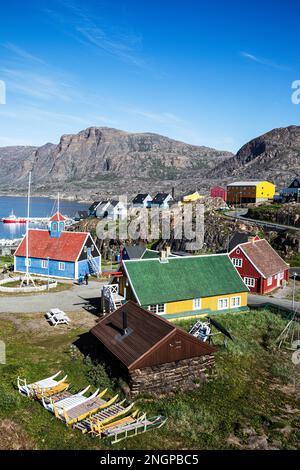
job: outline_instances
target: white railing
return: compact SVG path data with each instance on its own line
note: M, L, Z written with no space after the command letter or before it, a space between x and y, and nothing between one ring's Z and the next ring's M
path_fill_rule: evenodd
M115 295L119 293L119 285L117 284L109 284L111 285L107 285L103 286L102 292L103 302L103 309L105 312L105 301L107 301L109 306L109 312L114 312L112 311L116 310L116 306L114 296Z

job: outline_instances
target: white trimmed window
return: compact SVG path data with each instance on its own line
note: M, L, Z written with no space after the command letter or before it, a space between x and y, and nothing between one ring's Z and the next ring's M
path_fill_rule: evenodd
M232 308L236 308L241 306L241 298L240 296L236 296L231 298L231 306Z
M152 312L152 313L161 314L165 313L165 304L153 304L148 307L148 310Z
M30 267L31 265L31 260L32 259L28 258L29 259L25 258L25 266L28 267L26 266Z
M63 271L65 270L65 263L63 262L59 262L58 266L58 270Z
M227 298L223 298L218 300L218 310L223 310L228 308L229 304L229 299Z
M270 277L267 278L267 286L271 286L272 284L273 279L271 275Z
M247 287L255 287L255 278L248 277L244 277L244 282Z
M280 272L279 275L279 280L283 280L284 278L284 272Z
M194 310L198 310L201 309L201 298L195 298L193 302L193 308Z
M48 267L48 260L42 260L41 264L43 269L47 269Z
M242 267L243 263L243 259L241 258L233 258L232 261L234 266L237 267Z

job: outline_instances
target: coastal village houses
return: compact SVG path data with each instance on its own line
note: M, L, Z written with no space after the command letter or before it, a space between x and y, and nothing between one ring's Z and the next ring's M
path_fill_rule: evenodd
M248 290L227 254L177 257L178 256L167 256L166 252L161 252L161 254L153 253L153 258L124 260L122 264L123 277L119 278L119 295L126 299L131 299L144 308L152 312L163 316L169 319L175 318L190 317L216 312L240 311L247 310L247 302Z
M222 198L226 203L227 199L227 193L226 189L220 186L215 186L210 189L210 196L214 198Z
M267 181L241 181L239 182L235 182L227 185L227 203L234 205L239 205L251 203L257 203L267 201L274 198L275 192L275 185Z
M89 232L77 232L65 231L65 218L58 211L50 220L48 229L30 229L21 242L14 255L14 270L17 272L26 272L27 265L26 250L27 236L28 238L28 267L31 274L60 278L77 279L87 273L92 274L99 274L101 271L101 255Z
M247 242L239 244L232 249L229 254L233 264L243 279L245 284L251 292L262 294L266 294L279 287L283 286L288 282L289 272L289 266L278 254L265 239L261 239L257 236L250 238Z
M132 207L135 208L147 208L149 207L152 200L152 198L150 194L146 193L140 193L136 195L132 201Z
M127 216L127 209L126 205L122 202L117 200L113 200L109 201L104 201L100 203L97 207L96 212L96 217L99 218L105 218L115 220L119 219L124 220Z
M173 200L173 198L171 194L163 193L158 193L149 204L150 204L150 207L153 207L163 209L169 209L169 206L170 204Z

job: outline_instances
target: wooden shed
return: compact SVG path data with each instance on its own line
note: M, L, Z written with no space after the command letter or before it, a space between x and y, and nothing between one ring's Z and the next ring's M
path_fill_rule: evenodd
M118 364L127 376L133 394L141 392L148 393L159 393L194 388L199 381L205 380L210 369L214 363L214 347L197 339L161 317L142 308L130 301L109 315L103 318L91 331L99 342L106 355L113 362Z

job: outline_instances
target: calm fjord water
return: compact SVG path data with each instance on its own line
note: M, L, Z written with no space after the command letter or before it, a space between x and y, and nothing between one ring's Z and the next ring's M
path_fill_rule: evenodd
M4 217L9 216L13 209L14 214L19 217L26 217L27 213L27 197L20 197L0 196L0 219ZM57 209L57 201L47 198L42 198L32 197L30 207L30 217L50 217ZM10 239L19 238L26 233L26 224L4 224L0 221L0 238ZM88 206L87 204L83 204L73 201L60 200L60 211L65 215L73 217L78 210L86 210ZM38 228L38 225L35 224L31 226Z

